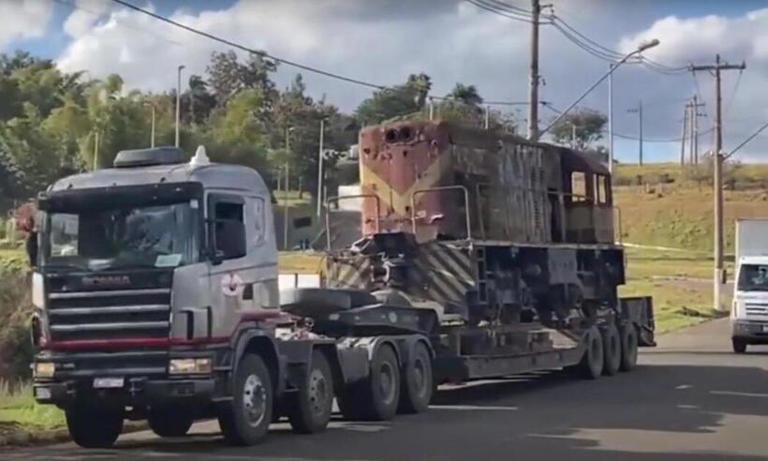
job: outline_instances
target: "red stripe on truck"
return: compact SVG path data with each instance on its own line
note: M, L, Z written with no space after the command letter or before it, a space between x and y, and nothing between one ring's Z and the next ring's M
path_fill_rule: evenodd
M172 346L182 346L216 344L226 343L231 339L232 333L228 336L210 337L188 339L184 338L137 338L99 339L52 341L46 343L43 349L57 351L90 350L96 349L103 350L121 350L137 348L164 348ZM252 321L262 321L270 319L287 318L288 315L280 311L262 311L243 314L233 333L237 330L240 324Z

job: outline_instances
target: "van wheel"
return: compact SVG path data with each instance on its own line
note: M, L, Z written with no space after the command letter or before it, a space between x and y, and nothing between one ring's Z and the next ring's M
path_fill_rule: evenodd
M193 418L184 409L177 407L160 407L151 409L148 418L148 423L151 430L157 435L161 437L180 437L186 435L190 428L193 422Z
M604 359L603 340L598 327L593 326L585 333L585 350L581 360L573 370L579 376L586 379L596 379L600 377L602 373L604 364Z
M400 397L400 386L401 380L397 358L391 347L383 344L376 352L370 365L370 375L364 381L348 387L338 401L340 410L346 419L355 420L382 421L391 419L396 415Z
M113 446L123 429L124 414L122 409L102 408L91 406L75 406L66 410L65 414L68 429L71 437L76 444L84 448L108 448Z
M409 363L405 366L399 408L402 413L420 413L427 410L432 397L434 388L433 381L432 364L431 355L426 347L423 343L419 342L414 347L413 355Z
M620 371L631 371L636 367L638 354L638 337L636 328L632 324L628 324L621 328L620 330L622 350Z
M614 322L610 322L606 328L602 330L602 335L604 354L604 361L603 374L609 376L615 375L620 369L622 358L622 350L620 333Z
M242 359L237 369L234 385L233 399L220 409L218 420L225 439L232 445L253 445L263 440L266 435L272 419L273 403L273 392L271 375L262 358L254 354L247 354Z
M333 376L327 359L321 351L315 350L312 355L312 361L306 380L298 391L290 397L287 409L289 420L294 432L301 433L315 433L325 430L331 417L334 394L333 389Z
M742 339L736 338L732 338L732 342L733 352L735 353L742 354L746 352L747 350L747 346L748 346L747 342Z

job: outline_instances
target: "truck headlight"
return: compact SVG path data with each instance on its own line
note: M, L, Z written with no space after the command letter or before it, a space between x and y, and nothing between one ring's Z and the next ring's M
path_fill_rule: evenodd
M169 363L169 374L175 375L188 374L210 374L212 371L212 362L210 358L186 358L182 359L171 359Z
M55 363L51 362L36 362L34 365L34 377L36 378L49 379L54 377L55 369Z

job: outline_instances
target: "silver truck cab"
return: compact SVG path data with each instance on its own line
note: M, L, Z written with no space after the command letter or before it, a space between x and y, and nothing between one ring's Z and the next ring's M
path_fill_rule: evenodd
M263 436L271 419L273 397L283 391L285 375L274 337L274 319L279 318L278 265L270 193L259 173L247 167L211 163L201 146L191 160L179 149L167 147L119 152L112 168L63 178L40 195L41 225L38 262L32 289L36 315L33 321L33 340L39 349L34 366L36 400L65 408L73 440L84 446L110 446L120 433L124 418L146 418L159 435L182 435L196 417L219 416L226 437L237 443L253 443ZM238 375L238 366L249 368Z

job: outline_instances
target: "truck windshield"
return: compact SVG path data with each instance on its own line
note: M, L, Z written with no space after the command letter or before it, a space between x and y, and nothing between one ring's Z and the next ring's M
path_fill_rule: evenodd
M743 291L768 291L768 265L763 265L745 264L741 266L739 273L738 290Z
M141 267L175 267L197 261L199 253L199 225L196 200L171 205L126 207L114 209L83 211L75 213L54 212L48 214L48 226L43 236L44 248L43 266L52 269L63 267L87 270L104 270Z

